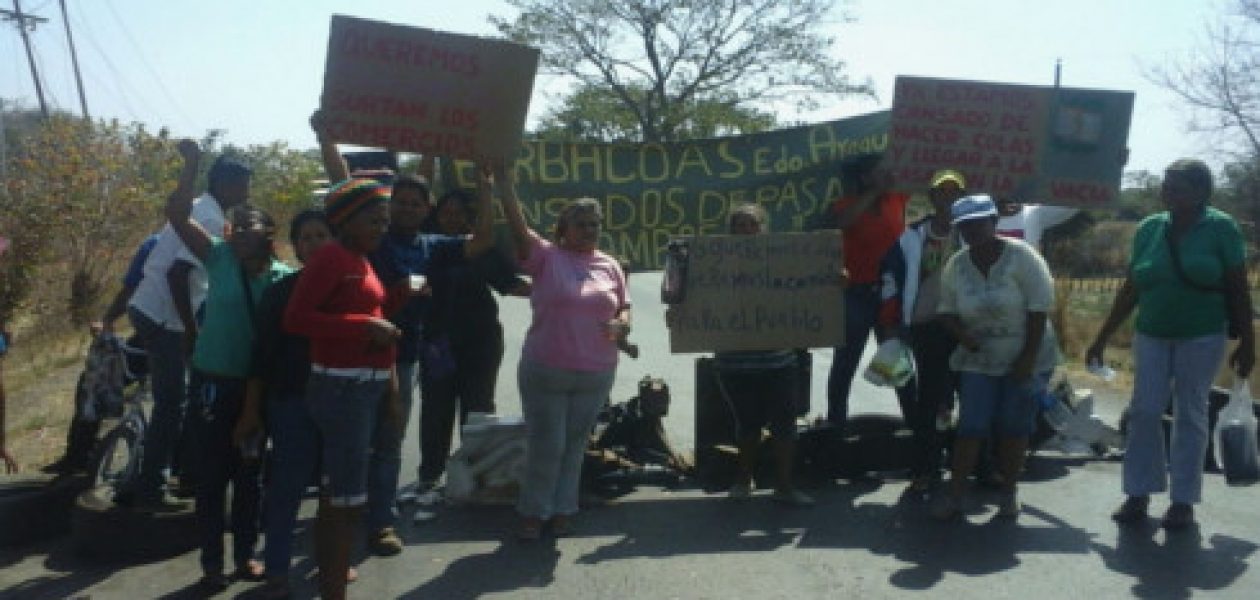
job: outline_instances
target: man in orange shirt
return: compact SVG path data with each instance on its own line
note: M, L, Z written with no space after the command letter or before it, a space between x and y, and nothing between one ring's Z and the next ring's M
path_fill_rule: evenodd
M845 160L840 167L841 182L845 195L833 204L827 214L826 225L843 230L842 253L849 280L845 293L845 338L842 345L835 348L828 384L828 406L827 421L842 428L847 420L850 387L868 338L876 324L880 304L879 283L879 268L882 257L897 240L905 229L905 210L909 200L909 194L892 192L893 181L891 172L880 164L883 155L865 154Z

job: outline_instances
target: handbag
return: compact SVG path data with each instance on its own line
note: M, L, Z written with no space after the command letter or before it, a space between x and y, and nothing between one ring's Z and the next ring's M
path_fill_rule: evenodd
M1227 320L1228 324L1227 331L1229 339L1238 339L1244 327L1251 325L1237 322L1236 312L1232 305L1234 301L1223 284L1219 286L1207 285L1191 280L1186 273L1182 264L1177 246L1171 238L1167 225L1164 229L1164 237L1169 249L1171 260L1175 273L1182 283L1196 290L1212 293L1219 293L1223 295L1226 301L1227 309Z
M1253 483L1260 479L1260 452L1257 448L1257 419L1247 379L1237 378L1228 403L1219 413L1214 434L1218 463L1224 472L1227 482L1231 485Z

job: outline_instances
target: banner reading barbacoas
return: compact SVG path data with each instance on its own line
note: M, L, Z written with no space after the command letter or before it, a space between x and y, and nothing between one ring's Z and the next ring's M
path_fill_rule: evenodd
M772 231L799 231L841 193L838 165L845 158L864 153L882 153L887 145L889 113L879 112L830 122L736 137L663 144L610 144L525 141L515 162L517 188L527 219L541 232L550 232L560 209L572 198L587 196L597 199L606 213L600 248L630 263L635 270L661 269L664 247L671 236L725 233L725 218L730 208L743 202L756 202L768 209ZM473 188L475 172L472 163L459 162L444 174L445 181L462 187Z

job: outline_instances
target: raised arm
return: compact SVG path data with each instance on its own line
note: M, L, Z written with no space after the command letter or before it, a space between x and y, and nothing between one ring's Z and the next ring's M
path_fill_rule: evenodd
M331 184L349 179L349 168L344 158L340 153L335 142L328 136L327 123L321 111L317 110L310 118L310 124L315 134L320 147L321 155L325 170Z
M531 229L525 220L516 192L514 177L509 174L506 165L496 166L495 178L501 189L501 198L505 215L514 244L518 260L523 261L528 260L537 234Z
M483 254L491 248L494 244L492 227L494 218L492 205L493 185L492 175L488 167L484 165L479 165L477 177L477 202L476 209L477 215L473 233L464 246L464 253L466 258L474 258Z
M210 234L196 222L191 219L192 205L195 195L194 186L201 154L200 149L193 140L185 139L178 142L178 150L183 160L183 166L177 187L168 198L165 210L166 216L174 230L191 253L204 263L212 243Z

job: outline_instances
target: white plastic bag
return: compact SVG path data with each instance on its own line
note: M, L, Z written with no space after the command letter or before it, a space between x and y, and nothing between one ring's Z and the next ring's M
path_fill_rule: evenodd
M915 373L915 367L910 350L900 338L893 337L881 343L867 368L864 372L864 378L869 382L875 385L885 387L900 387L906 384Z
M1248 381L1244 379L1236 379L1230 400L1219 413L1214 434L1218 463L1221 467L1229 484L1243 484L1255 482L1260 479L1260 453L1257 442L1257 421Z

